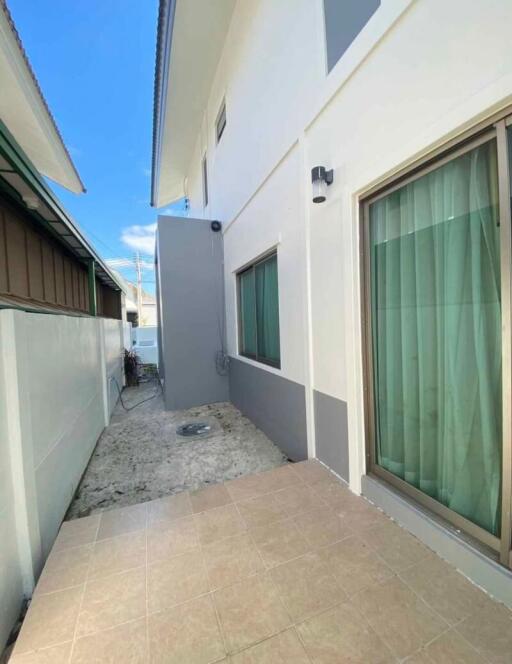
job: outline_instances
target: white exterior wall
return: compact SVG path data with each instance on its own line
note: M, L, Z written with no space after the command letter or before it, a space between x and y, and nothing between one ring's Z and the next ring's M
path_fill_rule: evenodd
M121 359L123 336L122 321L74 316L36 314L13 310L1 310L0 315L0 530L0 651L17 615L23 596L29 596L97 441L117 400L117 394L106 398L109 375L122 381Z
M272 246L278 245L282 368L280 374L305 385L308 408L309 452L315 454L310 390L315 389L348 403L351 488L358 493L364 468L362 356L359 280L359 197L373 185L512 101L512 52L508 45L509 27L512 23L512 3L508 0L382 0L381 6L328 76L326 70L322 0L238 0L187 177L191 216L222 220L224 227L228 349L236 356L236 304L234 271ZM334 168L335 180L323 205L311 203L310 171L315 164ZM227 107L227 127L218 146L214 144L215 119L224 95ZM207 147L210 203L205 211L202 205L201 158ZM262 370L277 371L259 364Z
M0 648L2 647L19 613L21 601L24 593L24 586L21 562L19 555L16 520L15 497L12 479L12 470L7 413L8 406L7 399L8 382L6 374L0 366L0 514L0 637ZM0 352L6 349L7 336L9 332L6 328L0 316Z

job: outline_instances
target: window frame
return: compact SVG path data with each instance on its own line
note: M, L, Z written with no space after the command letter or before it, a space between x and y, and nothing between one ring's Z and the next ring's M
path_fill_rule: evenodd
M208 177L208 172L207 153L205 152L201 161L202 188L203 194L203 208L206 209L209 203Z
M215 130L216 144L219 144L222 137L225 131L227 123L226 104L226 100L227 99L223 98L216 117L215 124ZM221 121L223 122L221 126Z
M252 263L244 267L236 272L237 310L238 342L238 355L245 358L277 369L281 369L281 328L279 324L279 360L274 361L258 354L258 323L256 303L256 295L255 298L255 322L256 328L255 332L256 340L256 353L252 354L243 352L243 338L241 285L241 276L251 271L254 273L254 281L256 289L256 267L274 258L276 259L276 265L278 270L278 255L277 248L273 250ZM278 277L278 312L279 310L279 275Z
M466 537L487 549L487 553L507 567L512 568L512 515L511 510L512 476L512 360L512 222L510 197L511 193L507 139L507 127L512 126L512 107L494 115L429 153L406 168L391 176L359 197L360 279L360 289L363 381L364 433L366 464L366 474L386 483L448 524L462 531ZM502 431L502 519L500 536L495 536L393 474L377 464L376 451L373 350L372 341L370 218L369 213L371 204L482 144L495 140L497 151L500 227L500 256L502 300Z

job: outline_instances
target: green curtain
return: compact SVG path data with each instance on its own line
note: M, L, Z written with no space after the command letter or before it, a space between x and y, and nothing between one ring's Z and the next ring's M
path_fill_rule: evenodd
M496 148L493 141L476 148L380 199L370 206L371 279L376 448L378 464L493 534L499 534L502 435L500 260Z
M278 287L277 256L273 256L267 260L256 265L256 297L258 357L265 359L274 363L279 363L280 359L279 320Z
M241 326L241 350L243 354L255 357L257 352L256 337L256 306L255 283L254 269L250 269L240 275L240 304Z

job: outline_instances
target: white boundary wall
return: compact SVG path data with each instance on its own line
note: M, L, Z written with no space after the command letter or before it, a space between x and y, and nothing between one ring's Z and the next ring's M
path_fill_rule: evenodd
M123 386L122 354L123 344L123 321L108 319L30 313L14 310L1 310L0 318L0 652L16 619L24 596L30 595L95 445L117 401L117 391L110 378L114 377Z
M158 365L158 341L157 326L140 326L132 328L132 337L133 343L132 350L134 350L143 364L154 364Z

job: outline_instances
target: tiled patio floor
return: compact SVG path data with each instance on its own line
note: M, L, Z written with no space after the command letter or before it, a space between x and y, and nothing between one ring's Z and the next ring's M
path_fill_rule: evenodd
M64 523L49 557L11 659L11 664L92 664L97 663L234 664L331 664L339 662L381 663L407 661L415 664L444 663L512 662L512 612L494 602L414 538L363 499L353 495L317 462L304 462L249 476L193 493L189 492Z

